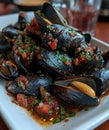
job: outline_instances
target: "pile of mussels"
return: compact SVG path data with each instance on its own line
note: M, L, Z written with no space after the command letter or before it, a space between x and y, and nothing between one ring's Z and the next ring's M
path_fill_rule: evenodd
M95 106L99 104L99 97L109 89L109 51L102 52L97 46L92 46L90 42L91 36L87 34L75 30L67 25L67 23L60 13L56 11L55 7L51 6L49 3L45 3L42 5L42 9L34 12L34 16L30 19L28 18L28 14L24 12L20 12L18 17L18 21L13 25L9 25L3 28L0 34L0 76L5 79L9 81L6 86L7 91L13 95L19 105L27 108L31 109L42 117L46 119L52 117L55 119L60 116L60 112L62 115L62 109L65 109L61 106L70 106L70 108L78 107L91 106Z

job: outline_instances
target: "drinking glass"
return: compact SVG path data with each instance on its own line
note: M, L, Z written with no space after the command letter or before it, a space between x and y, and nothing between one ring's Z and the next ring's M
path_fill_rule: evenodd
M69 25L70 25L80 30L80 31L89 33L93 36L95 32L95 29L96 25L100 10L102 0L52 0L51 2L63 15L66 19Z

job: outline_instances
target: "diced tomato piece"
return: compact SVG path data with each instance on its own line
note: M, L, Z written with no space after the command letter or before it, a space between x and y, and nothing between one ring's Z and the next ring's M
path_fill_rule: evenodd
M19 94L21 93L17 94L17 100L19 105L26 108L28 107L27 98L28 97L23 94Z
M68 59L65 63L64 61L64 64L69 65L70 65L70 61Z
M59 40L55 39L54 40L51 44L50 46L52 50L56 50L57 49L57 45L58 41Z
M79 59L77 57L76 60L75 58L73 62L74 64L74 65L78 66L79 64Z
M40 29L39 25L35 17L32 22L33 26L34 24L35 29Z
M35 110L39 113L44 115L49 114L50 107L51 106L45 103L40 103L40 105L38 106L36 106Z

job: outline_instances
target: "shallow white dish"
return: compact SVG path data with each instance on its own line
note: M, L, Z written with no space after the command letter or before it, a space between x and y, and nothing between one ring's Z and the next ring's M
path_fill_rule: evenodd
M91 130L93 129L102 123L109 119L109 96L105 97L97 107L90 108L88 111L82 111L78 113L77 114L75 117L69 118L69 120L66 124L64 121L60 123L47 127L43 127L38 124L29 114L29 113L20 107L15 104L11 102L11 96L10 98L7 94L4 86L5 86L6 81L0 79L0 114L3 118L7 125L11 130L23 130L21 129L28 130L82 130L80 129L87 130ZM13 24L17 21L18 17L18 14L13 14L15 15L1 16L0 19L0 30L4 27L9 24ZM109 50L109 45L101 41L94 38L93 38L92 42L93 44L98 46L103 50ZM31 18L31 14L30 12L30 16Z

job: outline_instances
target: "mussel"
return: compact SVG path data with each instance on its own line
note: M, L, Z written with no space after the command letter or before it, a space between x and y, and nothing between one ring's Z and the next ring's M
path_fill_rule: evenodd
M109 69L101 68L103 69L98 69L92 72L90 75L98 78L102 81L101 84L102 93L105 93L109 88Z
M108 69L109 69L109 51L107 51L103 53L104 65L105 68Z
M32 38L27 36L28 37L22 36L24 35L19 35L19 36L14 45L13 48L14 55L15 61L18 67L25 72L28 72L29 69L31 71L34 64L33 63L34 53L36 48L35 43L35 42Z
M57 11L56 7L55 7L50 4L45 2L42 6L42 8L40 14L41 15L42 13L42 17L44 15L46 19L50 20L51 22L51 23L55 24L59 24L65 26L67 26L67 22L60 12L58 11Z
M62 25L68 28L72 28L72 27L68 25L66 20L63 16L57 9L57 8L49 3L47 3L45 2L42 6L42 8L39 13L39 11L37 12L46 22L47 20L49 24L51 22L53 24L57 24ZM85 41L89 43L91 39L91 35L87 33L85 33L83 34L83 33L79 31L75 28L75 32L76 30L78 32L85 36Z
M21 75L18 77L13 81L7 84L7 90L13 94L15 95L19 93L25 94L25 95L38 97L40 94L40 90L38 89L42 86L47 90L49 90L49 88L52 83L52 79L48 76L39 76L34 74L30 74L26 76Z
M103 57L101 53L101 50L97 47L92 48L94 47L86 47L84 50L80 51L77 57L73 59L74 72L75 74L79 74L84 73L84 74L89 73L90 76L90 74L95 68L99 68L99 69L103 68L104 61Z
M6 39L5 35L1 32L0 33L0 53L3 52L7 52L5 51L11 50L11 46L10 42Z
M36 22L37 20L39 27L40 25L41 35L39 36L42 42L40 45L45 48L49 50L56 51L54 50L58 50L65 53L69 54L69 55L74 57L76 56L78 51L77 52L78 48L81 50L82 50L87 46L87 42L86 41L90 42L90 38L86 35L81 34L76 31L72 28L66 27L59 24L52 24L52 23L50 24L45 22L41 16L40 18L40 15L36 13L35 12ZM36 30L37 32L37 29Z
M9 80L16 79L14 78L18 77L19 73L19 70L16 64L11 60L6 60L8 61L2 60L4 61L0 61L1 62L0 65L0 76L5 79Z
M6 26L6 27L2 29L2 33L9 39L10 37L10 39L14 39L14 40L19 36L20 30L17 29L13 26L15 25L10 25Z
M74 78L66 80L55 81L53 85L53 91L55 94L61 101L63 103L66 105L73 106L71 107L76 106L81 106L79 107L86 106L95 106L99 104L99 96L101 95L102 91L102 82L99 78L91 77L74 77Z
M16 28L23 31L26 27L27 23L31 22L30 21L28 16L26 12L20 12L18 17L18 21L15 26Z
M67 55L68 54L63 54L58 51L55 52L51 51L43 51L40 55L40 57L38 57L37 62L37 64L43 72L48 73L49 73L49 75L55 79L56 78L57 78L68 75L72 75L73 73L73 69L72 58Z

